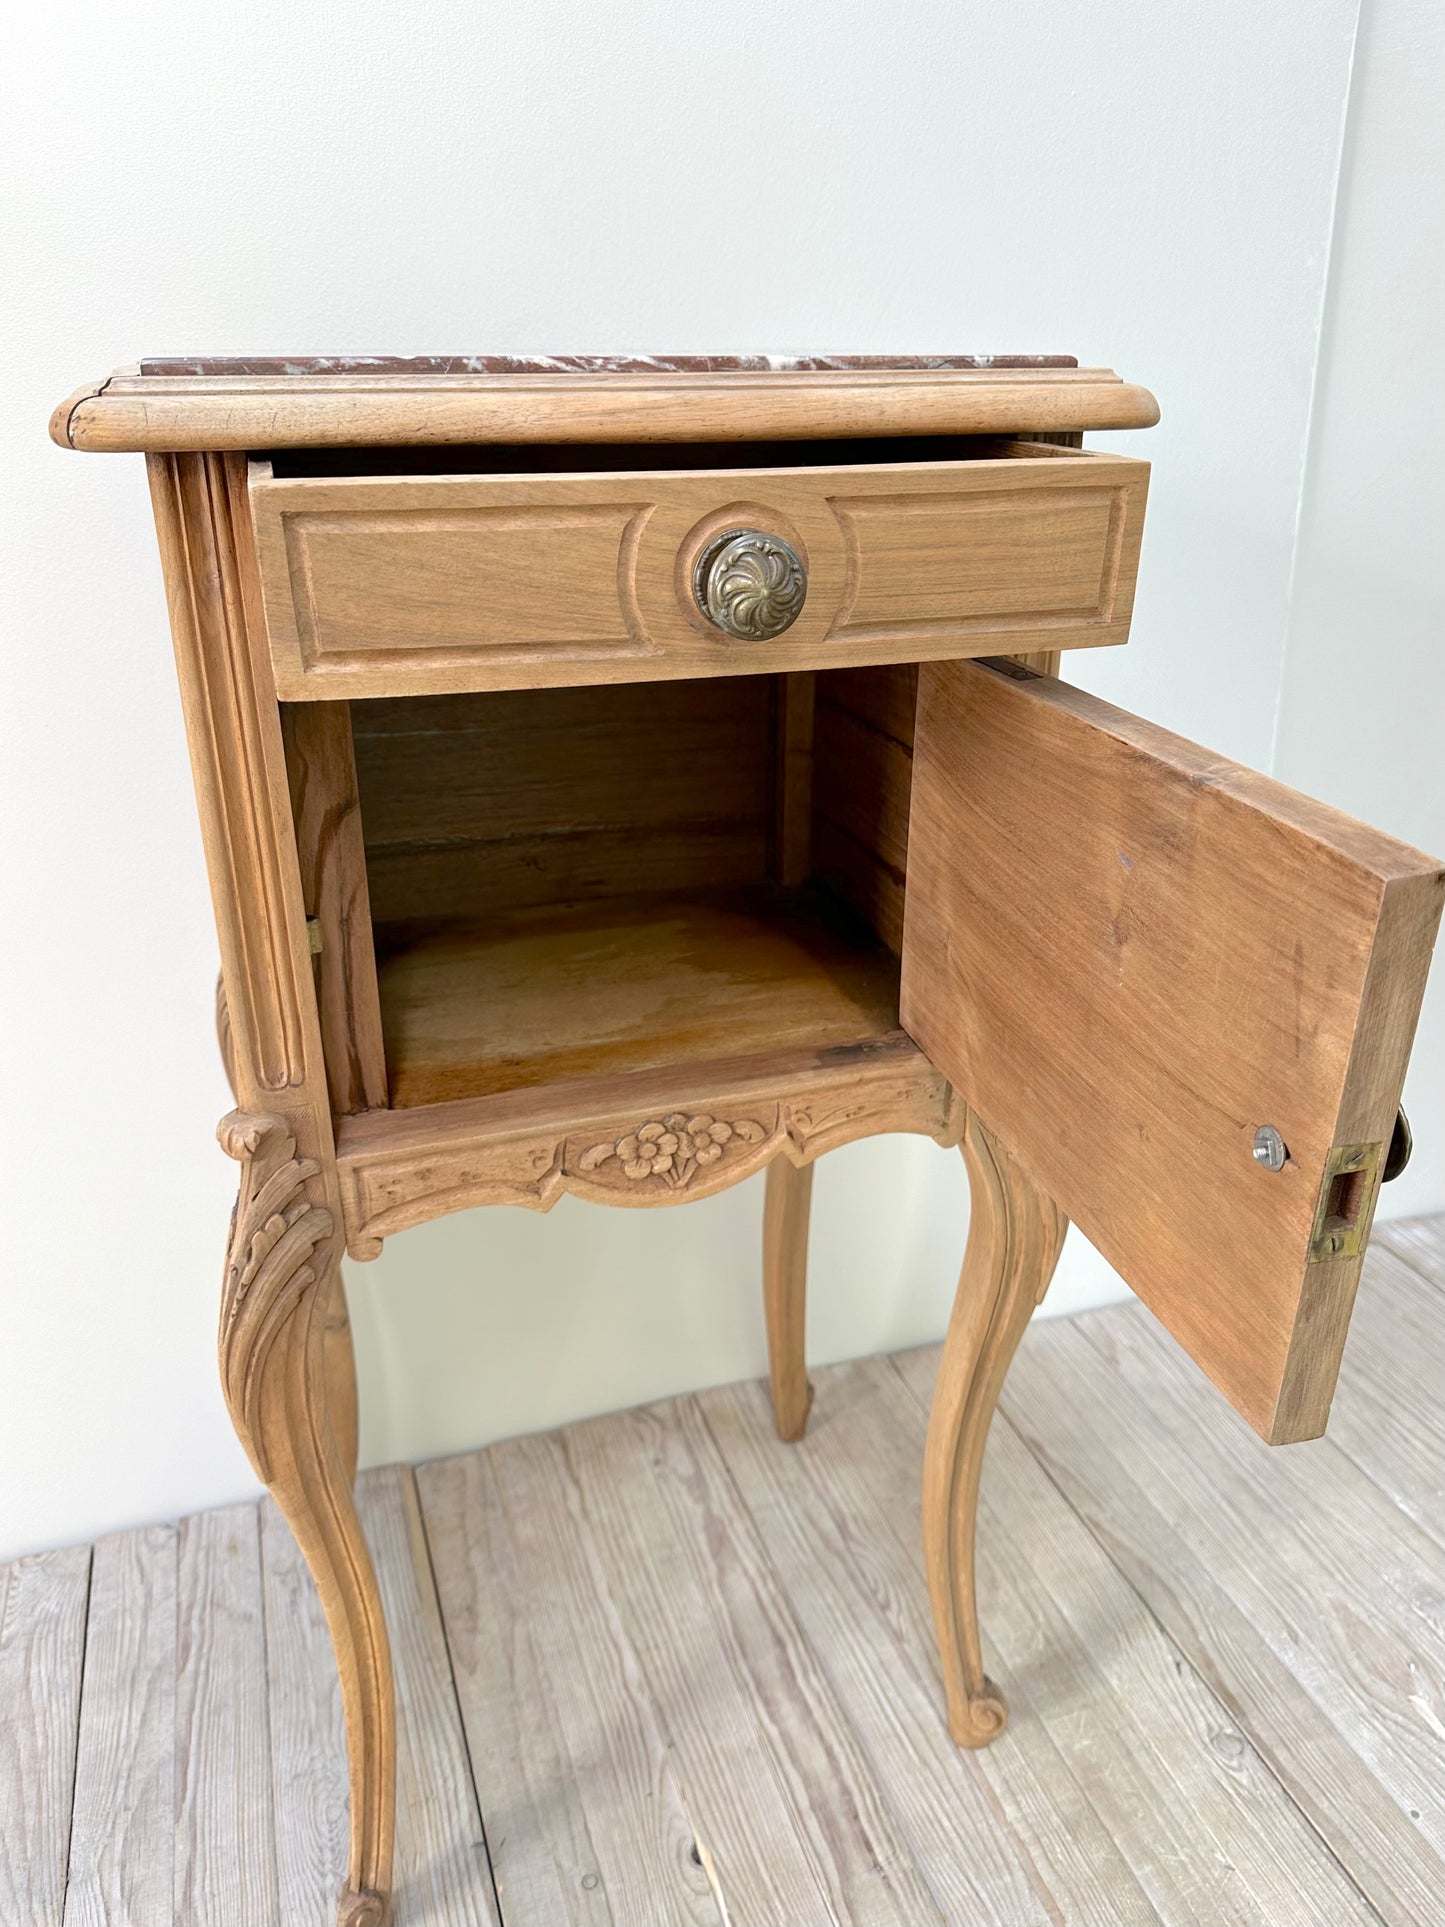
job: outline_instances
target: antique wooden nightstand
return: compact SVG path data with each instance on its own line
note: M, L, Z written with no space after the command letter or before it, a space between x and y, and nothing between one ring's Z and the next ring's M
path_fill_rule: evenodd
M804 1282L812 1160L849 1139L903 1129L961 1145L973 1192L967 1252L933 1407L923 1476L926 1553L954 1738L978 1746L1002 1731L1006 1708L982 1670L972 1563L980 1461L1004 1373L1073 1217L1262 1436L1283 1443L1324 1428L1379 1184L1406 1139L1396 1110L1442 897L1442 869L1428 857L1057 681L1057 652L1127 639L1149 467L1081 446L1080 431L1154 423L1149 394L1064 358L460 359L146 362L72 398L51 425L62 446L147 453L222 956L221 1034L237 1102L219 1137L242 1171L221 1300L221 1380L238 1435L290 1522L318 1583L340 1666L350 1756L351 1855L340 1921L383 1922L393 1877L394 1713L386 1627L353 1503L357 1397L338 1253L375 1257L385 1236L442 1213L494 1201L546 1209L564 1192L632 1207L685 1203L767 1168L763 1276L777 1430L791 1440L805 1427Z

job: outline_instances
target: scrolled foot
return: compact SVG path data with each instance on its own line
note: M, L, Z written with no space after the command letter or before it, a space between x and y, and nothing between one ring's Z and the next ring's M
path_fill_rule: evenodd
M342 1891L338 1901L337 1927L386 1927L390 1919L390 1897L372 1889L358 1890L349 1888Z
M971 1696L959 1709L950 1711L949 1728L951 1738L960 1746L976 1749L984 1747L1000 1736L1007 1726L1009 1714L1007 1700L999 1688L985 1677L982 1691Z

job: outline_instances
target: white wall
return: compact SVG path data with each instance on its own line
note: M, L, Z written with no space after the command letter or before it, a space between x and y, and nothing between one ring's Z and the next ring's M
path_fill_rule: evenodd
M1308 588L1344 560L1333 527L1359 513L1330 489L1373 433L1357 373L1393 321L1342 244L1331 294L1330 375L1321 393L1293 624L1290 596L1357 0L1220 0L1193 10L1120 0L1016 4L586 4L267 4L216 10L58 3L22 11L10 27L3 412L6 860L4 1266L0 1276L0 1555L217 1502L253 1489L215 1387L212 1347L221 1238L235 1173L210 1140L227 1100L209 1028L214 947L139 459L66 455L45 441L48 408L81 380L147 353L631 349L1068 349L1154 387L1164 425L1119 443L1156 461L1134 645L1076 665L1078 680L1235 755L1268 766L1282 685L1289 697L1280 757L1292 769L1320 740L1306 707L1322 673L1355 690L1336 590ZM398 1237L377 1265L350 1268L369 1457L416 1456L762 1368L758 1181L682 1212L475 1213ZM824 1162L817 1182L810 1347L818 1360L921 1340L942 1329L967 1222L957 1157L897 1139L847 1149ZM1391 630L1398 672L1369 690L1370 726L1349 768L1314 754L1308 780L1441 847L1445 825L1391 765L1431 762L1417 691L1439 639L1415 618ZM1399 136L1366 156L1365 120L1396 115L1384 66L1357 105L1346 238L1384 200L1403 233L1426 194ZM1424 551L1420 462L1435 460L1399 390L1391 555ZM1060 1311L1117 1288L1087 1247L1070 1246L1051 1304ZM1445 1206L1440 1121L1410 1202ZM1386 560L1372 528L1362 572Z
M1445 852L1445 386L1434 372L1445 309L1445 11L1437 0L1364 0L1355 67L1279 708L1275 771L1286 780L1433 852ZM1383 1197L1387 1215L1445 1208L1445 966L1437 956L1404 1099L1418 1143L1413 1165Z

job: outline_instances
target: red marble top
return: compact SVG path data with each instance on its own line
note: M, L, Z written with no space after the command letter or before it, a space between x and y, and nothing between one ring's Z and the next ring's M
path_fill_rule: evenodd
M1076 368L1077 359L1069 355L866 355L844 356L730 355L463 356L211 357L164 357L140 362L142 376L420 375L631 374L664 373L1026 369L1037 368Z

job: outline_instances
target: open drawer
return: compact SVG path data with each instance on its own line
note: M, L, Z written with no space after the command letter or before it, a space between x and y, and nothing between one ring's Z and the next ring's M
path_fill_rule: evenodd
M926 667L920 674L900 1004L905 1028L1259 1432L1273 1443L1314 1436L1324 1430L1420 1004L1445 884L1438 862L1337 812L1067 686L1011 663ZM1286 1156L1256 1157L1260 1128L1273 1127Z
M418 450L408 451L314 451L250 463L249 491L264 620L281 699L396 696L799 670L1120 643L1128 637L1149 468L1146 462L1047 443L974 438L698 446L668 451L671 468L648 446ZM744 531L760 542L727 552L727 539Z

